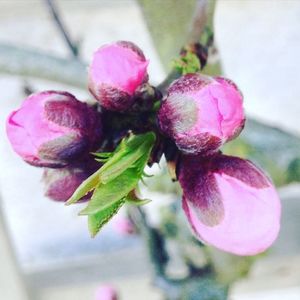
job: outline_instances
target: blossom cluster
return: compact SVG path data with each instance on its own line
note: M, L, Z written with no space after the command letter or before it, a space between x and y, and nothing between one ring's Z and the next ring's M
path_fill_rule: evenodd
M176 173L183 191L182 206L191 227L197 238L220 249L239 255L252 255L262 252L272 244L279 232L281 207L277 193L271 181L261 170L248 160L222 154L220 150L223 145L237 137L245 126L245 119L242 94L233 82L222 77L212 77L199 73L190 73L183 75L176 80L165 90L161 92L149 85L147 68L149 63L140 49L132 43L122 41L103 46L94 53L88 72L89 90L97 101L92 105L79 101L70 92L50 91L36 93L26 98L19 109L11 113L7 120L7 135L15 152L31 165L45 168L44 179L46 186L46 195L57 201L66 201L81 183L98 169L100 165L93 158L91 153L112 150L129 131L138 133L151 130L159 137L158 144L152 152L152 162L159 160L158 149L164 150L165 141L172 141L180 158L176 162ZM91 198L88 193L82 200Z

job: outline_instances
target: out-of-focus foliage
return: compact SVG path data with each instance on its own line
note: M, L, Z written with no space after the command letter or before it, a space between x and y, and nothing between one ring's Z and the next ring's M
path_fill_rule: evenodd
M246 123L245 128L239 138L225 145L223 151L228 154L235 155L250 159L267 170L276 185L279 186L287 184L294 181L300 181L300 140L299 138L280 129L265 125L259 122L249 119Z

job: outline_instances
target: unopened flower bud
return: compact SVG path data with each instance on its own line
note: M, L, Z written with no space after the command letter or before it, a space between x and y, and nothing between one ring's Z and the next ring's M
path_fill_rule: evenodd
M281 207L279 198L274 187L268 178L254 165L250 161L235 157L218 154L215 156L206 158L194 156L187 156L183 157L179 171L179 180L183 190L183 208L188 220L196 235L199 239L222 250L239 255L254 255L264 251L273 243L277 236L280 228Z
M83 165L81 166L75 166L77 167L70 166L65 168L53 169L45 169L43 175L43 180L44 184L45 196L55 201L59 201L64 202L68 200L83 181L89 177L97 168L91 168L88 166ZM82 201L90 199L91 195L89 193L80 200Z
M159 124L162 132L175 141L179 149L184 152L190 154L210 154L217 151L224 143L236 137L240 132L244 126L245 118L243 108L243 98L237 87L230 81L226 79L218 77L214 78L195 73L182 76L169 87L167 95L163 101L158 116Z
M120 41L108 45L104 45L95 52L89 68L89 90L105 109L117 111L125 111L131 107L135 100L134 95L137 89L144 83L148 81L147 67L148 63L142 51L133 43L124 41Z
M25 161L34 166L55 167L61 167L66 165L71 161L86 154L93 149L94 146L99 143L102 133L102 128L100 116L94 109L86 104L79 101L72 95L66 92L50 91L43 92L34 94L25 99L20 108L9 115L6 125L7 134L10 142L15 152L21 156Z

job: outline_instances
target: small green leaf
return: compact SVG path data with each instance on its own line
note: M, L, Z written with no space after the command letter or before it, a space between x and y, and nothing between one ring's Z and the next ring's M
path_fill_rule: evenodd
M154 141L155 141L155 137L154 133L150 132L145 134L137 135L133 135L126 139L122 141L123 144L110 160L102 167L101 176L101 182L106 183L112 180L118 176L124 171L134 165L135 162L143 155L148 152L149 148L151 151Z
M144 152L144 153L139 159L135 161L133 165L125 170L122 174L116 177L112 180L106 183L100 182L99 186L95 190L91 200L89 202L87 207L80 212L80 215L87 215L94 214L107 207L113 203L127 196L129 192L135 188L142 176L145 166L147 163L153 146L154 140L152 137L149 141L148 148ZM101 172L103 166L99 171Z
M188 73L195 73L200 71L201 70L201 66L199 58L198 59L197 55L190 51L186 51L188 52L183 56L180 57L180 58L173 60L173 67L179 72L184 75Z
M104 225L117 213L124 203L125 201L122 199L118 201L109 206L105 209L102 210L95 214L93 214L88 216L88 226L90 233L92 237L95 237L96 235L102 227Z
M139 174L136 169L129 169L125 171L120 175L113 180L106 184L100 184L95 190L91 199L88 203L88 206L81 211L79 215L89 215L94 214L104 209L105 209L126 196L131 190L135 188L140 178Z
M114 154L105 165L103 165L101 174L104 174L109 168L113 174L113 168L115 168L119 169L119 173L121 173L121 170L125 170L126 169L128 164L126 162L127 159L124 159L123 163L124 163L122 167L115 166L121 162L119 161L127 155L135 156L134 152L139 151L139 147L141 147L141 146L147 150L145 151L149 150L146 148L152 148L153 144L155 140L155 135L152 131L147 133L138 135L132 135L129 137L122 140L120 144L115 151ZM137 159L141 156L140 155L136 155ZM134 159L131 160L134 161Z
M71 197L65 204L65 205L69 205L77 202L78 201L90 191L94 189L98 185L100 181L100 177L99 177L101 168L98 171L93 174L80 184L80 185L76 190Z
M101 177L101 182L106 183L107 183L115 178L131 166L143 155L144 155L147 150L147 145L148 144L144 143L134 151L130 152L126 155L120 158L118 162L101 172L100 179Z
M127 138L123 139L116 149L113 153L95 153L96 160L101 161L106 161L104 165L95 173L82 183L70 199L65 203L68 205L76 202L89 192L94 190L92 197L87 206L78 214L83 215L88 215L88 227L93 238L96 235L103 225L107 223L126 201L135 205L144 205L151 200L144 199L140 200L131 192L136 188L139 181L144 174L144 168L147 163L155 141L155 134L151 132L143 134L137 135L132 135Z

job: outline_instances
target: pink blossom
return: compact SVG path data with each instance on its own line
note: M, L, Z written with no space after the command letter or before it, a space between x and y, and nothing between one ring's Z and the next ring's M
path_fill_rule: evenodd
M169 87L167 95L163 102L159 111L158 117L161 130L168 136L174 140L180 150L192 154L209 154L215 151L226 142L236 137L240 132L244 126L245 118L243 108L243 98L236 85L226 79L219 77L213 78L196 73L182 76Z
M113 286L109 285L104 285L100 287L96 290L95 299L96 300L116 300L118 299L117 292Z
M94 109L79 101L72 95L66 92L50 91L43 92L34 94L25 99L20 108L9 115L6 125L7 136L15 152L21 156L25 161L35 166L60 167L75 159L91 150L95 144L99 143L102 132L101 121L99 116Z
M89 68L89 90L99 102L104 107L109 110L124 111L131 107L134 101L134 94L139 87L148 80L147 69L148 63L142 51L134 44L130 42L121 41L112 44L104 45L95 52Z
M206 159L195 156L187 156L183 158L179 174L179 180L183 190L183 209L197 237L204 242L212 245L222 250L239 255L254 255L264 251L273 243L277 236L280 228L281 207L279 198L274 187L269 179L254 165L250 161L235 157L218 154Z

